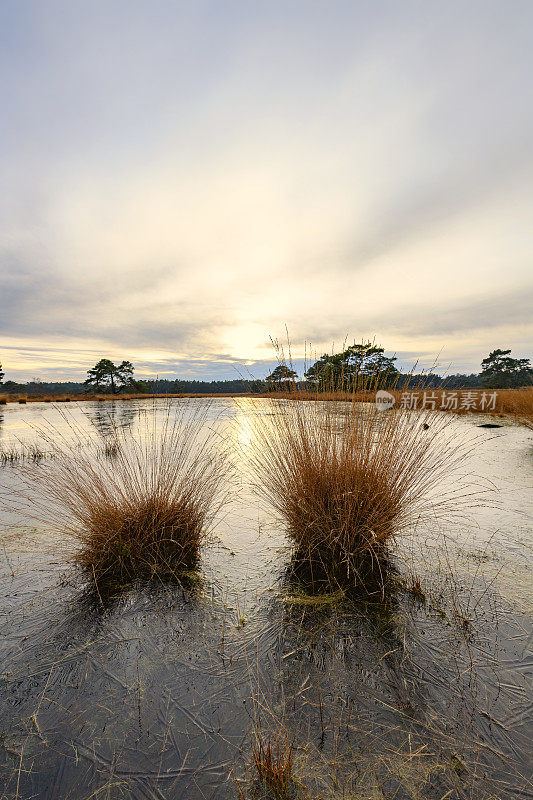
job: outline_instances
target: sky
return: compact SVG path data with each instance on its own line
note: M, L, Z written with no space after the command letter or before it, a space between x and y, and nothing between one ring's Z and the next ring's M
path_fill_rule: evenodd
M533 163L533 3L529 0L351 0L242 2L234 0L24 0L0 0L0 359L8 380L78 380L101 357L132 360L137 375L206 379L264 376L275 361L270 337L284 341L288 329L294 360L339 350L345 341L376 340L405 367L438 363L447 372L477 372L488 351L501 347L520 357L532 357Z

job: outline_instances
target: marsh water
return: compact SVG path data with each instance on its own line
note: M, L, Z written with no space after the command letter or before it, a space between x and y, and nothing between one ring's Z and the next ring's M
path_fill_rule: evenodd
M76 542L29 520L19 520L6 508L0 512L0 798L88 800L95 797L157 800L249 797L259 790L249 772L252 736L277 736L294 743L296 795L312 798L519 798L532 796L532 695L531 550L533 439L529 430L506 422L500 429L479 429L482 417L458 417L449 423L455 436L473 441L464 471L492 489L490 505L474 503L468 514L448 524L428 523L394 543L391 555L396 587L371 602L341 596L309 597L290 577L291 548L285 529L253 492L246 458L251 442L249 418L269 411L264 400L211 400L208 424L222 426L233 441L236 467L233 499L219 518L196 573L184 581L132 584L102 596L73 563ZM167 412L154 401L112 401L55 406L38 403L0 407L0 450L34 442L44 421L67 435L72 421L106 439L116 425L134 430L142 410L155 415ZM20 484L20 462L0 466L4 496L15 495ZM420 579L423 592L411 592L413 574Z

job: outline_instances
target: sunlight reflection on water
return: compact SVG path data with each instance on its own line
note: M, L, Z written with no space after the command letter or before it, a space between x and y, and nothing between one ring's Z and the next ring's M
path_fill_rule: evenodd
M437 591L445 590L451 562L456 570L455 600L473 616L467 631L458 628L445 598L422 604L399 593L389 604L307 607L286 579L290 553L284 529L253 494L246 457L253 445L252 415L271 413L263 399L218 399L208 403L209 423L232 441L237 470L234 497L219 521L213 539L204 550L197 589L185 591L178 586L131 586L101 609L100 600L70 565L71 543L41 530L0 529L0 673L0 727L5 731L0 753L7 798L87 797L107 785L134 798L234 798L236 791L230 772L244 773L258 699L301 740L300 767L309 780L325 781L332 757L340 762L338 780L351 780L355 752L360 776L357 791L370 791L377 767L401 774L418 786L426 781L425 765L459 750L464 761L475 756L494 780L513 784L506 795L515 798L516 771L526 772L531 701L527 699L530 629L520 609L532 601L526 575L531 519L530 485L533 454L530 432L513 425L482 434L464 469L495 484L496 507L472 509L472 521L447 528L447 550L430 523L395 547L402 576L414 568ZM165 418L166 403L146 401L70 404L68 411L45 404L0 408L0 445L32 441L45 418L60 435L68 434L69 417L84 432L107 438L115 425L135 431L141 413ZM452 429L461 437L477 434L476 420L463 417L451 420ZM471 798L488 796L474 769L465 779ZM0 468L0 481L16 489L17 465ZM495 763L493 750L503 753L504 761ZM411 755L420 747L426 762ZM436 788L439 800L450 786Z

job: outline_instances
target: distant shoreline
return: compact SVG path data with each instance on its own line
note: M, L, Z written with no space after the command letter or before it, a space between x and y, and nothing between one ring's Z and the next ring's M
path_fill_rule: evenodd
M0 404L12 403L53 402L79 402L91 401L95 402L106 401L150 399L191 398L242 397L260 397L266 395L260 394L234 392L235 393L169 393L109 394L56 393L43 395L18 393L10 393L0 394Z
M429 407L436 411L440 410L461 415L480 415L512 419L533 429L533 387L528 387L513 389L465 389L390 389L387 393L392 400L395 408L406 408L414 411ZM270 399L280 399L304 401L321 400L355 401L373 403L377 397L375 391L343 392L330 392L318 393L314 391L293 390L261 393L242 392L224 393L184 393L90 394L80 393L36 394L8 393L0 394L0 406L9 403L27 404L25 403L108 402L139 400L245 398L261 400ZM416 404L406 403L406 395L417 395Z

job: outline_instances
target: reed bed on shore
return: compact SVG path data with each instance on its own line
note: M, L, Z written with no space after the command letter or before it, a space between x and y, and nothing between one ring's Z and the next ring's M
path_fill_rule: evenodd
M393 397L395 407L421 411L443 411L460 415L473 414L504 417L528 427L533 427L533 386L514 389L485 389L481 388L449 389L425 389L420 385L414 383L402 389L387 386L386 391ZM335 389L323 393L322 397L324 401L366 402L375 403L376 389L358 389L354 391L348 391ZM279 399L316 400L318 395L315 389L306 390L294 386L286 391L274 392L268 396Z
M472 444L451 434L449 416L430 411L419 413L400 410L379 411L371 404L316 399L305 403L270 400L267 414L252 417L253 444L251 460L257 492L271 504L285 522L296 547L297 558L330 578L340 573L361 586L383 574L389 545L396 535L415 527L422 518L440 519L464 513L466 496L472 503L477 492L469 489L459 475L462 462ZM439 487L444 477L448 488L446 492Z
M177 398L184 399L197 398L201 399L214 398L223 398L239 396L249 396L249 393L222 392L208 393L139 393L101 394L80 392L67 395L57 393L51 394L33 394L7 393L0 396L0 404L23 402L33 403L86 402L105 402L140 400L144 401L157 399L165 401Z
M215 515L226 499L226 479L231 468L224 442L208 422L208 404L196 408L185 402L169 406L160 422L155 414L141 413L134 433L113 425L103 452L100 437L85 435L70 419L69 440L50 427L40 430L41 439L47 444L54 456L53 460L34 469L20 467L25 489L17 498L17 507L25 516L75 538L81 545L76 554L77 561L97 578L134 578L140 575L170 573L193 566Z
M502 404L505 410L504 413L512 415L518 422L533 430L533 388L520 389L508 390L504 393Z
M402 389L396 388L386 388L394 398L396 407L405 407L421 410L434 410L457 414L478 414L503 417L533 429L533 386L515 389L495 389L469 388L451 389L447 388L431 390L414 383ZM68 397L61 395L30 395L8 394L0 395L0 405L14 402L25 403L41 402L48 403L93 401L91 402L104 402L140 400L144 401L157 399L165 401L176 398L187 399L197 398L258 397L249 393L218 393L212 395L188 393L184 394L121 394L117 395L77 394ZM324 393L324 400L367 402L375 402L375 390L358 388L357 391L332 390ZM285 390L268 392L267 397L281 399L316 400L317 393L315 389L305 389L294 385ZM417 399L411 400L412 394Z

